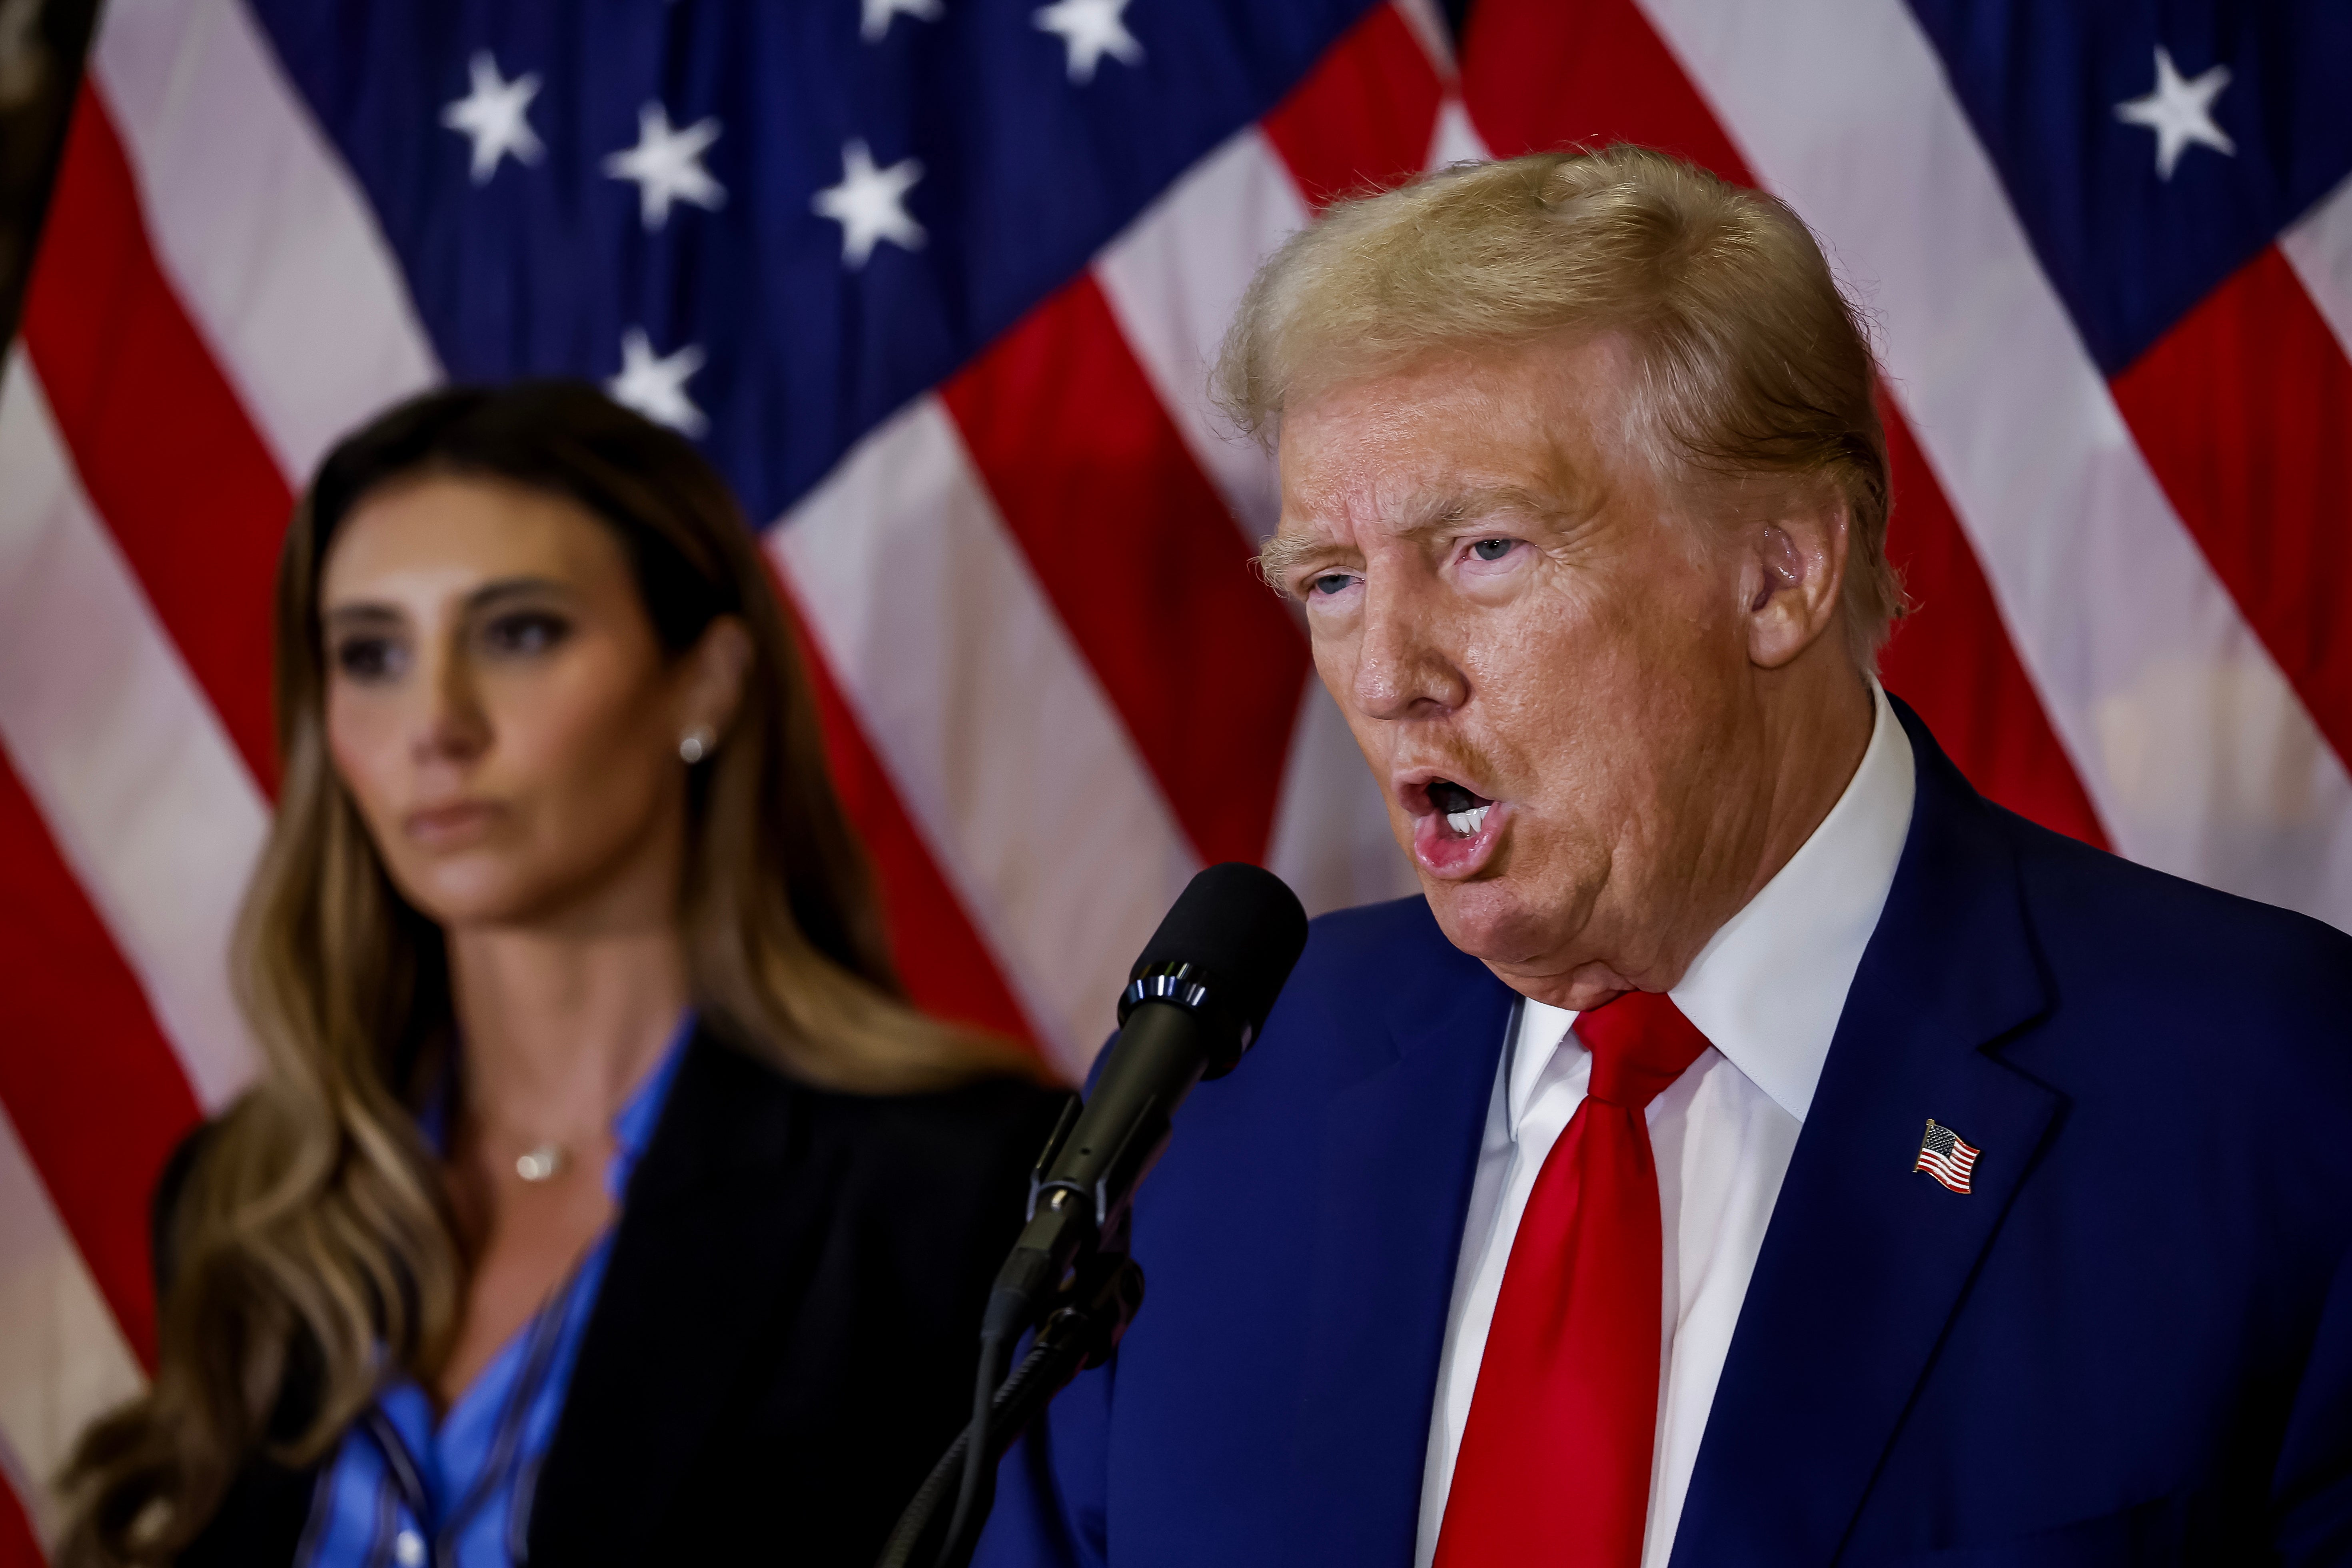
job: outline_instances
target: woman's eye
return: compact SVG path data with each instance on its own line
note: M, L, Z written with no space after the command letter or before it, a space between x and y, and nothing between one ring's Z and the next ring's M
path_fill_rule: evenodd
M517 612L495 617L485 629L485 640L493 650L502 653L529 655L545 651L559 644L569 632L569 625L557 616L542 612Z
M393 639L376 637L352 637L334 644L332 658L335 668L347 679L365 682L380 681L396 677L403 663L401 648Z
M1330 595L1343 592L1354 580L1351 574L1341 573L1327 573L1311 579L1309 584L1309 593L1325 595Z
M1484 562L1493 562L1501 560L1510 552L1517 542L1509 538L1480 539L1470 545L1470 552L1477 559Z

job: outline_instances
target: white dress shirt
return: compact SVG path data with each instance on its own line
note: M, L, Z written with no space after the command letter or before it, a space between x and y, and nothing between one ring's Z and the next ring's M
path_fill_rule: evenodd
M1713 1397L1753 1268L1853 978L1884 905L1909 826L1915 791L1913 751L1883 691L1874 687L1875 722L1864 756L1837 804L1782 869L1710 940L1670 996L1712 1044L1646 1110L1660 1185L1664 1245L1662 1379L1643 1568L1666 1564ZM1574 1013L1524 1000L1497 1074L1460 1252L1427 1449L1415 1562L1432 1563L1457 1453L1513 1239L1540 1168L1585 1094L1591 1055L1569 1031Z

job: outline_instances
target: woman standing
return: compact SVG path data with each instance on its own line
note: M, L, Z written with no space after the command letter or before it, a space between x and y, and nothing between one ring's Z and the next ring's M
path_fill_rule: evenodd
M240 992L267 1064L257 1088L181 1151L158 1195L161 1359L151 1392L88 1433L67 1488L77 1511L65 1561L420 1568L655 1562L866 1563L965 1414L979 1310L1061 1099L1029 1081L1022 1055L918 1015L897 988L862 860L826 776L813 702L784 610L724 484L688 443L574 383L435 393L392 410L331 453L294 520L280 567L276 641L283 795L236 942Z

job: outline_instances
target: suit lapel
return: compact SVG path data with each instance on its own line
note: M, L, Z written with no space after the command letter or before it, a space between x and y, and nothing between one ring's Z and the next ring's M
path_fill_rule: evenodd
M533 1559L551 1562L639 1562L660 1557L652 1532L760 1333L776 1321L779 1296L794 1279L822 1219L822 1203L788 1176L805 1142L802 1090L703 1033L691 1043L662 1118L627 1194L609 1268L537 1489L530 1539Z
M2047 1010L2050 1001L2027 923L2012 853L1989 807L1970 790L1907 708L1896 703L1914 746L1919 784L1912 826L1887 903L1853 983L1764 1241L1719 1382L1675 1540L1675 1568L1751 1562L1828 1563L1836 1556L1948 1321L2054 1120L2060 1097L2000 1061L1997 1046ZM1912 1168L1930 1117L1981 1150L1967 1195L1949 1192Z
M1430 1415L1460 1244L1484 1125L1515 997L1491 973L1448 944L1431 921L1428 955L1409 963L1416 983L1387 1005L1388 1052L1370 1074L1336 1093L1324 1114L1307 1338L1295 1455L1303 1491L1291 1561L1404 1565L1412 1562Z

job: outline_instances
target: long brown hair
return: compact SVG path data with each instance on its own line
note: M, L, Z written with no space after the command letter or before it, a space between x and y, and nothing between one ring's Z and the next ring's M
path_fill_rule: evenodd
M722 615L740 617L755 650L738 713L712 756L693 771L681 922L692 997L704 1026L732 1045L819 1087L869 1094L921 1090L1025 1065L1018 1049L928 1019L906 1003L890 962L866 865L831 784L793 626L727 486L688 442L575 382L430 393L389 410L332 450L295 513L281 556L276 599L276 717L284 794L241 912L233 957L240 1000L265 1058L261 1079L205 1136L163 1240L173 1273L161 1302L158 1371L151 1390L87 1432L64 1482L73 1521L63 1561L85 1565L168 1561L211 1517L238 1470L257 1454L293 1466L321 1458L394 1370L428 1378L446 1356L460 1321L467 1270L440 1177L411 1110L455 1036L442 931L398 893L327 754L319 579L336 530L362 500L386 484L427 473L498 479L571 499L604 521L622 542L661 647L678 658Z

